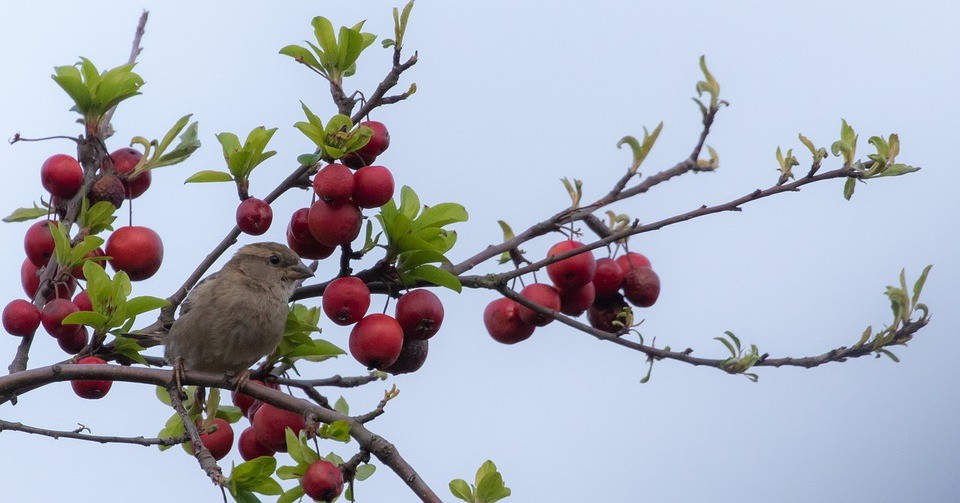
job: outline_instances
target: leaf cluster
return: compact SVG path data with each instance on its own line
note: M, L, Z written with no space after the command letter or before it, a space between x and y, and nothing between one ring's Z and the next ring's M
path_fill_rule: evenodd
M144 155L132 171L125 175L128 178L132 178L148 170L180 163L184 161L201 146L198 136L198 125L196 121L189 123L192 113L180 118L168 131L161 140L148 140L141 136L137 136L132 139L130 145L138 144L144 147ZM179 133L180 135L179 142L170 152L166 151Z
M230 173L213 170L204 170L196 173L188 178L184 183L230 182L245 183L254 169L263 162L276 154L276 151L266 151L266 147L278 128L265 129L262 125L250 131L244 143L240 143L239 137L235 133L225 132L215 135L222 147L224 157Z
M279 53L293 58L298 62L307 66L331 82L340 85L343 78L353 75L356 71L356 63L361 53L375 41L376 36L370 33L361 32L364 22L362 21L351 27L340 26L339 33L335 35L332 23L326 17L318 16L311 21L314 32L315 43L309 41L305 41L309 49L299 45L289 45L281 49Z
M321 159L329 161L340 158L365 146L373 135L373 131L368 127L360 125L355 127L350 118L341 114L336 115L324 126L322 120L308 108L306 104L301 102L302 108L307 118L307 122L301 121L293 125L315 144L319 150L319 154L306 154L311 157L300 156L304 159L298 158L302 165L313 165Z
M450 262L445 255L456 243L457 235L455 231L444 229L448 225L467 221L469 215L462 205L454 203L442 203L432 206L421 206L419 198L411 187L405 186L401 189L399 205L392 199L381 208L377 218L387 239L387 261L396 260L396 267L404 284L411 284L421 280L459 292L463 288L458 278L447 270L432 264L448 265Z
M75 104L71 109L82 115L87 124L98 123L109 110L124 100L140 94L139 89L144 83L143 79L133 71L135 63L122 65L101 73L90 60L81 57L79 62L73 65L56 67L52 76L53 80L68 94Z
M493 503L511 495L511 490L505 486L502 476L497 470L496 465L488 459L476 472L475 483L471 485L462 479L455 479L449 483L449 488L452 494L459 499L471 503Z

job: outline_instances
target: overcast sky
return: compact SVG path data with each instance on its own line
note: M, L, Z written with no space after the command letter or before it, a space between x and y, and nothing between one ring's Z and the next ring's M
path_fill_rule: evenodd
M585 200L601 196L629 165L630 154L614 147L618 139L664 121L663 134L641 171L664 170L689 154L699 130L699 114L691 100L703 53L728 100L708 141L720 154L720 171L677 179L615 208L645 222L725 201L776 183L775 147L794 148L804 168L810 162L797 133L825 147L837 138L842 117L857 129L863 158L871 135L900 133L902 162L924 167L914 175L862 183L851 202L842 200L842 181L830 181L744 206L742 213L719 214L633 238L630 247L648 254L664 285L658 304L639 313L645 338L705 357L723 357L725 350L712 338L729 330L773 356L804 356L855 343L867 324L879 329L892 318L884 291L904 267L911 282L927 264L935 264L923 295L934 319L908 346L893 349L903 363L869 357L813 369L761 369L759 382L674 362L657 362L650 384L638 383L646 370L644 356L553 323L516 347L499 345L486 334L480 318L493 292L441 293L448 315L422 371L348 393L352 411L370 410L393 382L402 392L370 429L390 440L446 502L451 478L469 478L486 458L496 461L517 502L750 501L950 501L960 499L959 313L955 290L960 278L956 184L958 6L951 2L609 2L418 2L412 14L405 46L419 50L420 62L400 83L420 89L412 99L373 114L390 128L392 146L379 160L427 203L458 201L471 212L451 255L456 262L501 239L498 218L521 230L570 204L558 177L584 179ZM113 150L133 136L160 137L181 114L195 113L204 146L187 163L155 172L153 188L134 203L134 223L157 229L165 243L165 261L158 276L136 285L136 293L167 297L233 224L237 195L229 185L182 185L193 171L224 167L214 133L245 133L255 126L280 127L272 146L280 153L253 173L251 192L262 197L295 166L295 157L313 148L291 125L302 118L299 99L324 118L334 114L324 82L276 51L311 36L310 18L324 14L337 26L367 19L366 29L383 37L392 36L391 2L147 2L77 2L11 3L0 18L5 77L0 83L0 137L80 134L65 94L49 78L53 67L88 57L103 69L124 62L141 7L151 10L139 71L148 84L116 113ZM0 501L218 501L220 497L191 457L182 452L51 439L4 431L0 436ZM63 383L30 393L15 407L0 407L0 418L55 429L73 429L80 422L97 434L155 436L170 414L148 387L118 382L102 401L81 400ZM40 198L39 166L50 154L73 151L68 142L0 144L4 214ZM1 225L0 299L18 298L24 224ZM393 473L383 468L356 489L361 502L417 501ZM388 70L390 52L376 44L364 54L348 88L370 91ZM274 227L260 239L281 241L289 214L308 203L308 193L289 193L274 205ZM348 357L304 368L310 376L363 374L362 366ZM38 367L65 357L51 338L39 332L29 363ZM323 322L324 336L346 348L347 329ZM537 259L560 237L546 237L522 247ZM0 356L11 359L19 339L0 337ZM349 456L355 444L323 446ZM337 266L329 260L317 276L332 277ZM476 272L502 271L490 262Z

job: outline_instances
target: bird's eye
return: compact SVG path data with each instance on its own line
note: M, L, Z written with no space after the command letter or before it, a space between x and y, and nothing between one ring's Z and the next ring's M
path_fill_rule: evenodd
M274 265L276 265L280 263L280 261L279 257L275 255L271 255L269 258L269 262Z

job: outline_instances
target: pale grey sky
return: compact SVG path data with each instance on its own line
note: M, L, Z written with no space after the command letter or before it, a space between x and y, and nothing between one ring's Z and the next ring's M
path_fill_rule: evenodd
M955 173L958 66L957 5L949 2L595 2L419 2L413 10L406 46L420 51L420 62L400 84L418 83L415 97L374 114L391 129L392 147L379 159L428 203L456 200L471 212L451 256L460 260L501 239L498 218L520 230L570 203L557 178L583 178L588 199L606 192L630 161L615 141L664 120L664 131L643 172L667 168L688 154L699 130L699 114L691 101L703 53L731 106L721 112L709 141L721 156L718 173L685 176L617 208L646 222L733 198L776 182L775 147L793 148L807 164L798 131L824 147L837 138L842 117L857 129L862 157L870 135L900 133L902 161L924 167L918 174L860 185L852 201L843 201L839 180L744 206L744 212L716 215L635 238L631 246L649 255L664 284L658 305L642 312L644 336L674 348L693 347L700 356L722 357L724 349L712 338L730 330L774 356L803 356L854 343L865 326L881 327L891 316L884 290L905 266L911 280L928 264L934 264L924 295L934 319L907 348L894 349L902 363L866 358L812 370L761 369L759 382L673 362L657 363L650 384L640 384L645 358L554 323L516 347L497 344L484 332L481 316L491 292L442 293L448 315L421 372L394 379L402 393L370 428L392 441L446 502L449 479L468 478L486 458L496 461L517 502L750 501L950 501L960 499L960 366L955 286L960 279ZM188 163L154 173L154 187L134 204L134 221L159 231L167 248L160 275L137 285L137 293L168 296L233 223L236 197L229 185L183 186L189 173L223 166L214 133L279 126L273 145L280 153L252 175L253 195L267 193L311 146L291 125L301 119L300 98L322 117L334 114L323 82L276 51L311 36L310 17L323 14L339 26L367 18L366 28L384 38L392 32L391 2L151 2L57 2L9 4L0 18L0 44L4 49L0 136L79 134L65 96L49 78L52 68L86 56L103 68L123 62L141 7L151 10L139 71L148 84L116 114L114 149L134 135L158 137L182 114L195 113L204 146ZM191 458L181 452L46 439L12 432L0 434L1 501L218 501L219 496ZM0 418L61 430L84 424L98 434L155 435L170 414L147 387L118 383L103 401L80 400L63 383L29 394L17 407L0 407ZM71 151L67 142L0 145L5 213L40 197L39 166L50 154ZM22 296L18 278L25 224L3 224L0 293L4 301ZM416 501L401 481L383 467L356 491L364 502ZM365 53L348 87L371 90L387 69L390 54L376 45ZM282 241L287 218L310 197L293 192L274 204L275 226L261 238ZM52 339L39 333L30 364L43 365L64 357ZM354 411L374 407L389 381L347 394ZM361 366L348 357L308 369L309 375L362 374ZM345 347L348 330L325 323L325 337ZM556 240L549 237L523 247L537 258ZM0 356L11 358L18 340L0 337ZM320 274L332 275L336 264L324 263ZM477 272L500 270L491 262Z

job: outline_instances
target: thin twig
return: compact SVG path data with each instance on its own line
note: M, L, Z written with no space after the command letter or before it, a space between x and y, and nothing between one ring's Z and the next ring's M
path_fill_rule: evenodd
M7 430L47 436L55 439L66 438L96 442L102 444L113 443L130 444L146 446L171 446L180 444L189 440L186 434L176 437L147 438L142 436L134 437L103 436L79 433L85 428L72 431L65 431L53 430L35 427L16 422L0 420L0 432Z
M173 386L168 380L167 390L171 400L171 403L180 417L186 432L190 440L193 453L200 466L216 486L223 487L226 481L221 469L217 464L215 459L207 448L202 443L198 429L187 413L180 396L181 390Z

